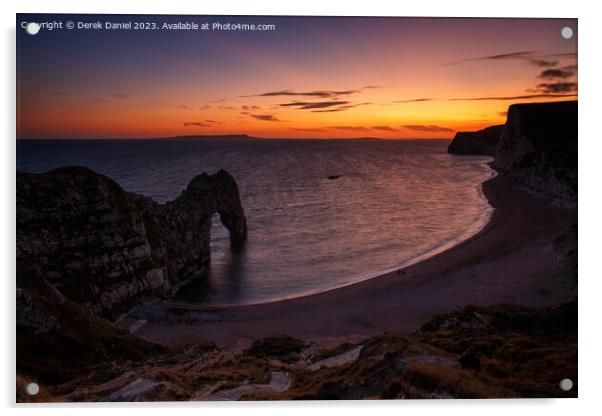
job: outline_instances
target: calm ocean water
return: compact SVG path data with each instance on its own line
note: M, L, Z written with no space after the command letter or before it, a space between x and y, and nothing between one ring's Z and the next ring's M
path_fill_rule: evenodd
M17 169L39 173L63 165L83 165L112 178L127 190L149 196L160 202L176 198L194 176L204 171L211 173L223 168L229 171L238 182L249 225L249 240L242 251L234 253L230 251L227 232L214 215L212 235L212 263L209 277L185 288L177 295L178 300L217 304L239 304L269 301L321 291L353 283L435 254L475 234L488 220L491 210L481 192L481 183L494 174L487 164L490 158L453 156L446 153L448 141L312 140L249 140L245 141L172 139L168 140L86 141L17 141ZM342 175L337 180L328 180L329 175Z

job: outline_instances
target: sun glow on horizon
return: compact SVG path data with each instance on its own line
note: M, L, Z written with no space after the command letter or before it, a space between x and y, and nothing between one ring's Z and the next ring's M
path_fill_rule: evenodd
M577 99L576 37L568 41L560 36L561 27L576 25L572 19L472 19L469 26L464 19L292 18L268 17L280 30L276 33L207 33L201 37L192 33L81 33L76 36L50 31L36 36L18 35L19 49L17 138L143 138L194 135L246 134L266 138L343 138L350 137L409 138L451 138L458 131L469 131L504 123L507 107L513 103Z

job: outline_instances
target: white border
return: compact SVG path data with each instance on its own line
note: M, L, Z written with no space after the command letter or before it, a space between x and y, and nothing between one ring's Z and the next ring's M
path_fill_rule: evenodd
M600 363L601 332L599 298L602 294L602 274L596 261L600 250L601 217L598 209L600 205L602 141L600 117L602 92L600 81L601 16L595 1L543 1L507 0L496 2L469 0L401 2L371 0L362 2L311 0L288 2L280 0L195 2L188 0L139 1L133 0L101 0L84 2L75 0L22 0L11 3L5 0L1 3L2 41L1 77L3 96L0 102L4 134L1 140L3 198L0 203L2 239L0 250L0 263L3 267L2 279L2 340L0 344L2 364L1 405L8 408L10 414L14 413L14 357L15 183L15 13L100 13L175 14L336 15L508 17L579 17L579 74L580 88L579 134L579 215L580 227L579 276L580 288L579 311L580 315L579 348L579 400L518 400L367 402L200 404L191 403L124 405L115 404L89 405L28 406L22 409L28 414L34 410L49 414L80 415L84 407L91 414L124 413L135 415L165 414L172 408L179 413L196 414L207 412L214 414L238 414L242 411L250 415L280 414L305 415L309 412L320 415L340 411L353 416L376 411L385 414L418 411L429 414L462 415L472 414L505 415L517 412L544 412L551 415L590 414L597 408L602 370Z

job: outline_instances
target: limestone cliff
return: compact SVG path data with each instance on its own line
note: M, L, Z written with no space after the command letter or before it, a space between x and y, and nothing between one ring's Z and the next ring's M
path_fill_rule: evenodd
M536 195L548 197L560 205L574 207L577 203L577 101L522 104L514 104L509 107L506 124L494 126L475 132L458 132L448 148L448 153L467 155L489 155L495 157L494 165L504 171L504 176L517 187Z
M564 102L524 104L514 104L509 107L507 122L498 144L494 164L507 171L508 178L523 189L533 193L550 197L564 205L574 206L577 202L577 101Z
M243 244L247 235L247 226L236 183L232 176L223 170L213 175L202 174L194 178L178 198L165 204L159 204L149 198L125 191L111 179L83 167L64 167L41 174L17 172L17 287L48 297L63 297L99 316L114 317L136 302L168 297L184 284L202 275L210 259L210 240L211 218L217 212L228 231L233 245Z
M473 132L458 132L448 147L448 153L464 155L482 155L495 156L496 152L497 144L502 133L504 125L497 125Z

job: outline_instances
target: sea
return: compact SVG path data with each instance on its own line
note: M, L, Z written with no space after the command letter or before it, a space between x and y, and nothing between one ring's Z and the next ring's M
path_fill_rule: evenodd
M237 181L249 228L248 240L242 249L231 250L227 231L220 222L217 213L213 219L211 242L211 264L207 275L182 288L172 301L219 305L262 303L320 292L352 284L412 264L446 250L478 233L489 221L492 210L482 192L482 183L495 175L488 157L451 155L446 152L449 140L417 140L329 139L319 140L206 138L201 139L183 138L179 139L93 140L17 140L17 170L33 172L44 172L60 166L77 165L86 166L113 179L126 190L148 196L161 203L174 199L182 192L193 177L203 172L212 173L225 168Z

